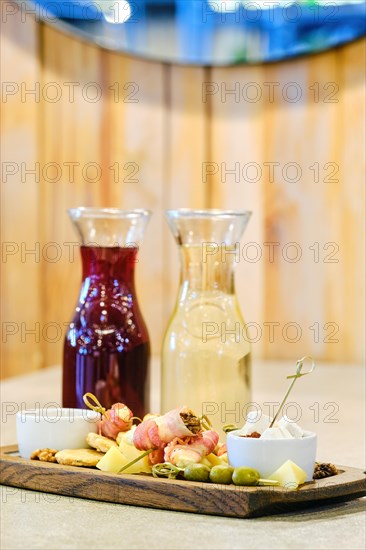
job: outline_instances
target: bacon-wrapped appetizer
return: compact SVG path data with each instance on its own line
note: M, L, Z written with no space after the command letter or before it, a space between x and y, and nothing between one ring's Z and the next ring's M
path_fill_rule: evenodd
M133 422L133 413L124 403L115 403L110 409L106 410L101 404L95 395L89 392L88 392L83 395L83 400L86 406L92 410L98 412L103 416L99 424L99 434L112 439L115 440L120 432L125 432L131 429Z
M164 453L164 458L165 462L169 462L179 468L184 468L187 464L200 462L203 458L212 453L218 443L219 435L215 430L209 430L203 432L197 436L183 440L179 438L175 439L166 446Z
M140 424L137 427L134 434L134 444L136 448L140 450L159 449L164 449L166 445L176 438L194 437L202 431L200 419L188 407L184 406L170 411L164 415L146 419Z
M125 432L131 429L133 420L132 421L133 414L131 410L125 405L121 403L117 403L112 406L113 407L104 413L100 422L100 430L102 435L115 440L119 432Z

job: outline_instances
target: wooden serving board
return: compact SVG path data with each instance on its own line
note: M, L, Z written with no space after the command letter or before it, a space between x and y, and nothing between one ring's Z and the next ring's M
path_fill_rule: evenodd
M336 476L304 484L299 490L289 491L276 487L242 487L156 478L148 475L110 474L91 468L75 467L24 459L15 455L17 446L0 448L0 482L4 485L62 495L130 505L240 518L246 518L292 511L304 508L345 501L366 495L366 476L362 470L349 467L337 466L341 473Z

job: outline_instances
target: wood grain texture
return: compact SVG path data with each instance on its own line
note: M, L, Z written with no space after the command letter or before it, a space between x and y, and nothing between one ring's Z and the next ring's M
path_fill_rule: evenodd
M42 137L41 146L42 164L47 170L40 183L40 218L42 247L49 247L49 258L44 258L41 266L42 278L42 326L49 327L42 340L46 365L59 363L62 357L63 337L66 325L70 320L77 297L81 278L81 268L77 247L78 240L67 214L67 208L78 206L105 206L106 200L103 191L107 179L102 157L102 124L106 91L103 86L101 56L100 50L70 38L68 45L68 55L65 55L65 36L48 26L42 26L42 87L45 91L39 113L42 126ZM52 261L53 255L50 243L54 243L56 261ZM53 89L58 95L57 100L51 101Z
M349 101L354 97L353 106L357 104L361 114L364 110L365 87L354 64L356 55L364 66L365 59L364 42L347 46L343 51L330 51L312 58L268 67L268 80L278 82L280 89L284 90L288 82L295 82L302 96L293 104L281 94L269 107L267 114L266 160L279 162L279 175L269 182L265 195L265 235L267 242L278 243L274 262L267 262L265 273L265 317L267 322L277 323L275 329L277 336L272 341L266 336L264 357L298 357L305 352L334 361L340 359L362 361L362 352L359 345L359 329L364 330L361 309L354 300L352 288L358 288L362 294L360 279L364 259L355 253L365 238L360 222L364 215L364 202L354 198L364 196L364 171L351 173L350 164L362 168L366 155L357 148L365 145L364 132L348 114L352 115ZM352 130L353 138L346 129Z
M273 262L267 262L265 297L266 303L266 322L276 323L275 336L272 341L268 336L265 340L265 356L278 353L294 357L303 355L305 349L317 356L322 355L323 327L325 323L326 273L324 267L322 246L330 240L328 223L314 225L310 220L327 215L327 188L324 182L323 166L335 158L335 151L331 147L335 129L331 126L335 123L334 112L322 99L315 102L311 88L318 81L320 88L336 80L334 57L334 52L328 52L322 59L320 55L311 65L304 60L294 64L290 62L269 69L269 80L278 82L278 88L283 92L288 82L295 82L298 87L300 99L292 104L283 93L276 94L276 101L269 106L267 122L269 135L266 153L267 160L279 163L273 181L269 181L265 200L266 222L266 242L277 243ZM316 262L311 248L317 241L321 250L322 259ZM310 328L316 322L321 328L322 335L315 338ZM316 163L322 167L320 176L315 178L310 167ZM324 74L318 73L319 61Z
M339 155L341 190L337 203L339 222L333 229L339 231L341 272L328 279L332 285L333 295L328 307L333 307L335 303L339 303L339 295L343 296L342 304L337 307L343 336L342 349L338 348L336 353L346 353L348 357L354 357L361 361L364 356L364 342L357 335L365 332L365 315L360 304L365 304L365 280L366 276L365 263L366 257L364 253L366 246L364 221L366 200L365 192L366 156L366 128L364 122L366 118L365 83L366 49L365 41L360 41L341 51L339 59L339 75L343 91L340 103L340 135L343 139L339 145ZM359 63L364 69L358 70Z
M254 357L294 359L308 352L320 360L362 362L365 323L361 304L364 297L364 201L365 135L363 123L365 108L365 39L322 54L277 64L220 68L178 67L130 58L98 49L27 18L27 23L18 27L14 18L3 24L3 79L41 88L40 102L34 102L29 95L24 103L16 93L3 103L2 140L3 161L32 164L39 160L42 174L38 182L29 174L24 185L16 174L3 183L3 240L20 246L23 241L28 248L39 246L41 253L39 263L30 254L24 263L17 252L3 260L2 319L32 328L37 322L42 330L38 343L31 334L21 343L21 332L3 342L3 377L61 362L63 325L69 321L79 288L80 262L72 243L77 241L65 209L78 205L144 207L153 210L137 268L138 297L151 334L153 353L159 354L164 330L176 298L179 270L177 250L162 213L167 208L241 208L254 210L242 243L242 258L236 270L237 293L245 319L260 328L253 346ZM294 263L290 258L300 250L301 258ZM257 249L261 255L257 262L252 259ZM239 169L239 176L226 172ZM296 90L301 95L292 102ZM60 99L51 99L60 92Z
M165 133L165 144L166 180L164 209L191 208L201 209L209 207L209 197L207 193L207 187L202 179L202 166L207 159L209 138L208 133L208 126L207 109L202 100L202 88L207 77L209 69L194 67L167 66L165 70L165 85L167 116L167 121ZM164 331L172 313L177 296L180 270L179 255L177 246L165 219L164 221L164 272L163 276L165 293L165 306Z
M16 5L9 2L7 8L14 8L15 14L1 17L1 77L2 81L1 114L1 225L2 250L1 281L1 323L2 335L1 358L1 376L4 377L38 369L45 363L41 345L40 317L41 313L41 252L39 246L39 193L37 164L39 160L38 140L39 136L39 81L40 77L38 29L34 20L30 16L23 21Z
M159 479L144 475L118 475L101 472L95 469L74 467L28 460L8 455L10 448L0 450L0 467L1 483L5 485L68 496L124 504L228 517L247 518L286 512L340 502L365 496L366 492L366 480L362 470L340 466L341 473L336 476L306 484L296 491L289 491L273 487L242 487L164 479Z
M264 90L265 70L263 66L247 67L244 72L240 67L226 69L212 68L211 78L213 93L208 99L211 104L211 138L210 157L212 176L208 175L207 180L212 197L211 203L213 207L252 211L252 216L239 246L240 252L240 259L236 267L236 290L245 320L248 324L250 337L253 343L254 358L262 356L263 340L260 334L263 328L263 322L266 304L264 302L264 277L266 265L260 253L263 248L264 216L264 198L266 190L262 172L265 136L265 109L266 105L261 96Z
M108 206L115 206L127 209L144 208L150 210L152 213L139 254L136 270L136 285L139 302L149 330L153 354L160 353L160 338L165 325L164 312L165 299L164 278L164 250L165 228L163 216L166 188L165 174L164 170L166 109L164 94L164 69L162 65L122 57L111 52L103 52L102 60L104 77L104 87L109 90L105 107L102 134L103 157L108 168L108 179L102 192L108 201Z

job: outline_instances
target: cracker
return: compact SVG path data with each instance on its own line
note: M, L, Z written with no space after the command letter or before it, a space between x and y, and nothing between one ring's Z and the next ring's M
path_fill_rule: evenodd
M104 454L91 449L66 449L58 452L55 457L59 464L66 465L86 467L95 467Z
M115 441L111 439L96 433L91 432L87 435L86 440L87 444L95 449L100 452L105 453L112 447L118 447Z

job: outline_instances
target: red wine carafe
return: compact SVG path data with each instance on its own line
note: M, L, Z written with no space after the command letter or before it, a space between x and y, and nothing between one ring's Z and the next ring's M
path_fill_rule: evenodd
M79 298L65 338L63 366L63 407L84 408L83 395L87 392L94 393L105 408L117 402L122 402L129 406L135 415L141 417L149 410L149 366L150 348L148 332L139 308L135 291L134 276L138 250L150 213L144 210L125 211L117 209L85 208L81 207L69 210L69 214L75 226L81 241L82 281Z

